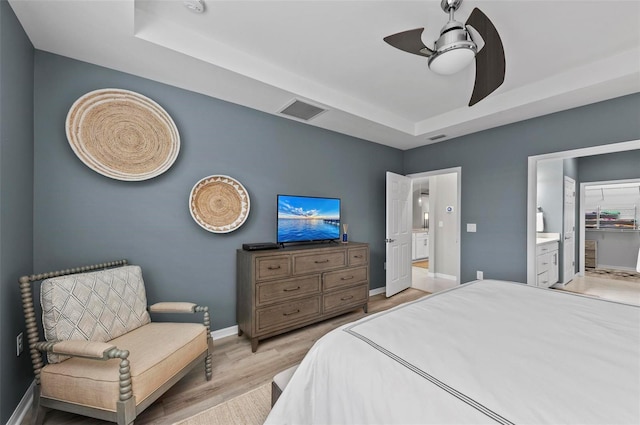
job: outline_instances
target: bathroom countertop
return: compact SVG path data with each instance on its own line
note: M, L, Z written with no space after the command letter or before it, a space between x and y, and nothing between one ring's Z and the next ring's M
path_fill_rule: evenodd
M559 241L560 237L561 236L557 233L538 233L536 239L536 245L540 245L546 243L552 242Z
M428 233L429 231L429 229L419 228L417 229L412 229L413 233Z

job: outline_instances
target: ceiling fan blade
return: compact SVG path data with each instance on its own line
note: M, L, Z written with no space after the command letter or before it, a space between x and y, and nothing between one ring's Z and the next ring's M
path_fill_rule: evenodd
M465 25L473 27L480 35L483 39L484 43L484 47L476 54L476 74L474 88L469 104L471 106L483 99L493 92L504 82L506 65L503 45L499 35L495 27L486 15L475 7Z
M425 57L430 57L434 52L422 43L421 35L425 28L418 28L414 29L398 33L385 37L383 40L390 45L403 51Z

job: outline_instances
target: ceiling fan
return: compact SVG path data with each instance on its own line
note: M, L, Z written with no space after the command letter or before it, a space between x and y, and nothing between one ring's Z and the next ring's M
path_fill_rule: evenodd
M454 13L460 6L463 0L441 0L441 7L445 13L449 13L449 20L440 31L440 37L435 41L433 49L426 46L421 38L424 28L418 28L386 36L383 40L394 47L407 52L428 58L428 65L431 70L439 74L453 74L465 68L475 56L476 64L476 72L474 88L469 104L470 107L483 99L494 91L503 83L505 75L505 61L503 45L495 26L483 12L475 7L464 25L454 19Z

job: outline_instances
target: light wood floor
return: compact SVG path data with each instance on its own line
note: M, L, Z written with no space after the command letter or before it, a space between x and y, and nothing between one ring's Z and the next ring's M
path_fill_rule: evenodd
M312 345L322 336L334 328L365 316L361 308L351 313L275 337L261 342L256 353L252 353L249 338L233 336L214 341L213 376L211 381L205 381L204 366L195 369L166 393L135 420L136 425L153 424L171 424L244 393L265 383L271 381L274 375L287 368L300 362ZM400 304L417 299L428 293L410 288L388 299L382 294L371 297L369 305L369 314L385 310ZM57 411L49 411L45 418L44 425L80 424L95 425L109 423L102 421ZM28 424L29 413L21 423Z
M640 305L640 282L633 280L611 279L589 276L577 276L572 281L558 289L582 294L625 303Z

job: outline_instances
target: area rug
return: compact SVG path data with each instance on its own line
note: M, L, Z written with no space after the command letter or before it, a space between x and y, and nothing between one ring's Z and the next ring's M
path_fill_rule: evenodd
M208 409L182 421L174 423L174 425L262 425L265 421L270 411L271 398L271 383L267 383L255 389Z
M593 269L585 269L585 275L588 276L597 277L609 279L622 280L632 282L636 282L640 283L640 273L632 271L620 270L597 268Z

